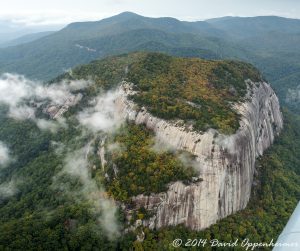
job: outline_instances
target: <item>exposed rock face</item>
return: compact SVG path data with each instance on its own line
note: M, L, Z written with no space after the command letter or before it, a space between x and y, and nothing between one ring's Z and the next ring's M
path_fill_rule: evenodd
M62 117L63 114L68 111L70 107L75 106L82 98L82 94L80 93L74 95L72 94L67 97L62 105L52 104L48 105L44 111L46 113L53 119L57 119L61 117Z
M210 130L202 134L180 126L175 123L166 121L153 116L144 109L136 112L135 104L127 99L125 95L116 101L119 110L124 116L138 124L144 124L154 131L159 141L166 143L177 149L185 150L195 155L200 172L199 179L190 185L186 185L179 181L169 185L168 191L158 194L152 194L148 196L140 195L132 198L135 209L143 207L154 213L152 218L143 221L143 224L152 228L158 228L166 226L182 224L194 230L199 230L209 226L218 220L246 207L250 197L252 183L256 157L260 156L272 143L275 137L280 131L283 125L278 99L268 83L254 83L247 80L248 92L244 103L235 104L235 109L241 114L240 127L234 135L217 135L215 130ZM126 94L131 94L130 85L123 83L123 89Z
M104 144L105 146L106 137L105 137L101 140L97 153L100 158L102 170L104 170L104 168L107 162L105 158L105 149Z

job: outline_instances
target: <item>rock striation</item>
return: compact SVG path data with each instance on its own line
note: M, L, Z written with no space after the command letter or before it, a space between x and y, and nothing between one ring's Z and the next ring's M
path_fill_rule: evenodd
M115 101L119 113L138 124L144 124L156 134L157 140L176 149L188 151L195 156L199 176L193 183L186 185L179 181L169 184L168 191L157 194L145 195L140 195L132 198L133 210L143 207L152 213L152 217L143 221L143 225L153 228L158 228L182 224L194 230L198 230L206 228L217 221L246 207L250 197L256 158L261 155L272 143L283 127L283 122L278 99L276 95L268 83L264 82L255 83L248 80L246 82L248 90L243 102L234 104L234 108L241 115L239 128L234 135L223 135L212 129L201 133L180 125L176 122L167 121L153 116L144 108L138 110L133 102L126 97L133 94L130 83L122 82L123 94ZM131 211L128 208L128 219Z

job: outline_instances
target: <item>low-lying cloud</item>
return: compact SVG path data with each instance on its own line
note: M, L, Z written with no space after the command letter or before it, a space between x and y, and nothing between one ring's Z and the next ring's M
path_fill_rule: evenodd
M117 90L108 92L104 94L97 97L94 101L94 106L90 107L79 113L77 117L80 123L87 128L95 132L100 131L108 132L112 132L118 128L125 120L118 110L117 99L120 98L123 93L121 90L117 89Z
M50 85L43 85L43 83L29 80L23 76L10 74L7 73L0 76L0 104L8 105L8 111L7 116L17 120L22 120L29 119L35 122L38 127L42 130L47 130L55 133L60 127L66 127L66 123L65 119L60 117L52 120L37 117L37 109L40 108L55 106L64 106L67 99L74 95L72 92L83 89L92 84L89 80L64 81ZM71 151L67 144L52 142L53 146L58 144L59 150L57 154L67 153L62 171L54 177L54 181L53 185L57 188L62 189L73 198L82 200L82 198L90 202L92 206L91 209L98 218L99 223L105 231L108 237L112 239L119 235L119 227L116 215L117 207L113 199L108 197L103 186L98 184L91 176L90 168L88 160L88 152L92 149L91 142L79 150ZM78 121L82 127L82 135L77 135L79 142L92 132L94 135L111 133L118 129L121 124L125 121L124 117L118 112L117 101L124 93L119 89L98 95L90 104L90 105L77 115ZM79 191L73 189L66 184L60 182L60 177L66 175L77 177L82 185ZM16 187L13 181L9 183L2 184L0 192L2 197L13 195L16 191ZM6 152L3 147L3 157Z
M62 173L67 173L70 175L80 178L82 184L82 188L80 192L83 197L92 203L94 211L96 215L101 215L98 219L102 227L109 238L113 239L119 236L119 226L117 218L116 219L117 207L113 199L108 197L103 186L96 183L96 181L91 178L90 169L88 161L88 156L89 152L95 152L92 145L93 140L84 147L74 152L69 153L65 160L65 165ZM85 109L76 116L79 122L83 127L83 135L89 131L96 135L99 133L105 139L107 134L113 133L125 122L125 117L119 112L118 101L123 94L121 89L114 90L104 93L98 96L91 102L89 107ZM119 145L114 145L108 150L112 151L116 151L121 149Z
M80 90L85 88L92 84L92 80L74 80L70 81L64 80L58 83L55 83L50 85L46 85L41 82L37 81L33 81L28 79L21 75L6 73L0 76L0 102L6 104L10 106L18 106L22 100L23 101L27 99L35 99L39 100L44 101L48 99L55 104L62 104L65 102L66 98L70 96L72 91Z
M10 181L6 182L0 184L0 203L1 205L1 200L5 199L12 196L18 192L17 185L17 183L15 179L11 179Z
M89 201L91 205L91 210L97 218L98 222L109 238L113 239L119 236L120 228L116 215L117 211L117 207L113 198L108 197L104 187L100 184L97 184L96 180L91 177L91 165L88 160L89 158L89 154L97 152L97 149L94 149L94 144L97 135L106 138L107 134L115 132L125 120L123 116L118 111L118 106L117 101L124 93L119 89L103 93L102 93L92 100L87 108L77 114L78 121L82 127L81 135L76 136L79 143L88 136L93 138L88 144L84 143L84 147L76 150L72 150L68 149L68 145L63 145L57 142L53 142L54 145L58 145L60 149L57 153L67 152L63 169L59 174L54 177L54 188L62 190L63 192L77 201ZM78 190L74 189L71 185L60 183L60 177L66 176L66 174L79 179L82 187ZM111 147L110 151L117 151L117 147L119 149L121 147L116 145Z
M81 196L86 200L87 200L91 203L94 214L98 216L98 220L105 232L109 238L113 239L119 236L119 225L116 216L117 211L117 207L113 199L108 198L103 187L98 185L95 180L91 178L91 175L88 161L87 159L88 151L90 151L90 144L80 149L69 153L65 159L65 164L63 169L59 175L63 175L67 174L71 176L79 178L82 185L82 187L79 192L75 192L69 188L63 187L62 184L58 184L59 186L68 191L64 192L70 193L73 197L78 198Z
M290 104L296 103L294 104L299 103L300 103L300 86L299 84L296 88L292 89L293 88L288 88L287 93L286 91L286 96L285 101L288 103L292 103Z
M20 75L6 73L0 76L0 104L8 105L8 117L18 120L30 119L36 122L37 126L44 131L48 129L52 132L56 132L58 128L65 125L62 120L50 121L43 119L36 118L36 112L37 108L44 104L49 103L52 105L62 106L69 98L73 96L72 92L84 89L93 83L91 80L77 80L69 81L65 80L59 83L55 83L50 85L46 85L40 82L30 80Z
M3 167L5 167L10 161L11 160L8 147L1 141L0 142L0 168Z
M165 139L160 137L156 134L154 137L154 143L151 147L152 150L158 153L167 152L172 152L185 167L191 167L197 172L195 173L200 173L203 169L199 161L197 161L196 157L191 154L191 153L184 151L178 151L178 149L172 145L171 146L170 142Z
M49 131L53 133L55 133L57 132L59 128L66 128L67 126L67 124L64 118L60 118L55 121L43 119L36 119L36 124L39 128L40 130L44 130Z

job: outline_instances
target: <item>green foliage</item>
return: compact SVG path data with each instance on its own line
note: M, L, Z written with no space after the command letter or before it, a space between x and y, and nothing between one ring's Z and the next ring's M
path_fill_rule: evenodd
M299 154L300 148L300 134L298 129L300 125L300 118L293 115L285 110L285 127L282 133L271 148L258 161L256 165L257 173L255 180L256 185L253 188L251 199L246 209L219 221L206 230L197 232L189 230L183 226L165 228L157 231L151 231L148 229L144 229L145 234L145 241L141 243L141 250L173 250L172 241L177 238L182 239L184 244L188 239L206 239L209 241L213 239L217 239L221 242L233 242L238 238L240 243L244 238L249 238L250 242L264 242L268 243L273 239L275 242L282 231L300 198L300 187L299 183L300 173L300 158ZM127 235L123 240L121 245L128 250L133 247L135 238L131 235ZM242 247L238 247L230 250L244 250ZM215 250L207 245L205 250ZM259 250L271 250L272 248L263 248ZM216 250L229 250L226 248L219 248ZM133 242L128 247L128 241ZM191 250L199 250L196 248L191 248ZM183 250L183 248L179 248L175 250Z
M181 180L188 182L192 176L196 174L192 167L186 167L174 155L174 153L166 152L159 153L150 148L154 145L153 134L143 126L139 126L130 124L128 126L122 127L112 140L115 144L117 142L123 150L118 153L111 153L110 159L108 163L108 175L114 179L105 182L109 193L118 200L128 200L132 196L143 194L158 193L167 189L167 184L173 181ZM114 165L118 170L117 174L114 174Z
M81 191L81 184L74 179L64 176L60 178L61 186L54 185L58 178L58 173L63 169L66 151L61 148L60 152L54 142L60 142L68 146L68 150L75 149L84 143L79 141L77 137L80 131L77 125L73 124L72 119L68 119L68 128L59 130L57 134L40 131L32 121L17 121L7 118L1 113L0 139L10 147L13 160L6 168L0 170L0 181L2 186L11 181L15 187L15 193L9 197L0 195L0 250L91 250L95 248L99 250L116 250L116 242L109 240L99 225L97 217L91 210L91 205L83 199L68 195L63 189L70 187L73 191Z
M253 81L258 82L263 80L258 70L254 68L251 64L243 63L245 62L231 61L225 61L219 63L214 69L210 77L210 80L216 88L227 88L229 91L229 86L232 86L237 93L241 96L243 96L246 94L246 90L244 82L245 79L249 79Z
M258 174L251 201L246 209L221 221L204 231L196 232L180 226L153 231L145 228L146 237L144 243L137 242L135 232L125 235L119 240L109 240L99 226L96 215L91 212L91 205L85 200L78 200L66 194L60 189L53 187L53 182L64 165L65 152L57 154L53 141L60 141L71 149L76 149L85 142L78 142L79 128L73 114L87 104L88 99L96 95L100 88L107 90L117 85L119 81L125 78L136 83L136 87L140 94L132 97L141 106L145 106L155 115L168 119L180 118L200 130L210 127L217 128L226 133L231 133L238 127L238 117L229 107L230 102L239 100L245 93L244 78L256 80L261 78L253 66L233 61L224 62L174 58L160 54L137 53L112 58L76 68L72 75L66 74L61 77L76 78L84 78L88 76L95 79L96 85L87 89L80 107L72 108L67 114L69 128L60 130L57 134L40 131L32 121L15 121L0 115L0 137L13 151L14 162L0 172L0 183L12 181L17 182L18 192L9 198L0 198L0 250L111 250L174 250L169 244L176 238L202 238L229 241L248 237L252 241L269 241L277 238L300 197L299 176L300 119L285 112L285 129L274 145L257 163ZM157 153L149 148L153 144L151 132L142 127L130 125L110 140L121 143L125 149L122 153L109 156L116 164L119 170L117 175L112 174L113 168L108 164L106 168L111 180L106 183L110 194L119 200L127 201L130 196L137 194L164 191L169 182L180 179L187 181L193 174L191 169L185 169L172 153ZM38 48L33 47L28 53L33 54L36 61L31 63L19 62L24 66L23 70L34 75L35 70L44 76L45 66L41 62L49 62L47 76L52 76L64 66L71 66L92 59L84 52L77 54L72 46L61 47L64 36L54 49L48 52L58 60L49 61L48 54L34 54ZM76 191L82 187L78 180L63 175L60 183ZM97 181L104 181L103 172L98 170L92 173ZM278 78L290 73L279 64ZM143 209L136 213L136 218L144 218L149 216ZM99 167L101 163L93 156L89 156L92 163ZM14 65L14 59L9 58L7 67ZM182 39L180 45L185 44L187 39ZM110 39L118 42L118 36ZM125 46L131 42L128 36ZM188 52L200 50L189 48ZM298 69L296 64L291 72ZM274 57L269 62L275 64ZM8 54L4 53L1 57L5 58ZM126 77L127 67L130 72ZM174 47L167 48L174 51ZM268 69L269 75L273 71ZM110 43L108 38L106 45Z
M123 14L97 22L77 23L72 24L60 31L34 41L17 46L0 49L0 72L17 72L33 78L48 80L77 65L87 63L93 60L109 56L138 51L159 52L169 53L171 55L212 59L237 59L252 63L265 75L277 92L282 103L299 114L299 100L296 102L287 100L286 95L289 88L294 88L299 82L300 61L299 48L300 35L299 26L299 20L274 17L231 18L208 20L204 22L182 22L169 18L152 19L132 14ZM93 51L78 47L78 45L95 49Z
M71 79L90 78L94 80L96 84L84 91L85 97L81 105L88 103L88 99L97 94L100 88L106 90L117 87L121 80L125 80L134 83L137 94L130 97L141 107L145 107L155 116L169 120L179 119L194 127L195 130L204 131L210 128L218 129L225 134L230 134L235 132L239 126L239 116L232 108L232 102L240 101L244 96L246 92L246 87L245 80L250 79L254 81L260 81L262 79L258 71L252 65L235 61L211 61L199 59L180 58L174 57L159 53L146 53L138 52L112 57L102 60L95 61L87 65L77 67L73 70L71 76L68 72L52 81L59 81L65 78Z
M127 76L128 80L136 85L136 89L139 94L132 96L133 100L141 106L145 106L153 115L167 119L180 119L193 124L196 130L205 130L209 128L219 129L223 133L229 134L235 132L239 126L239 117L233 110L231 106L231 102L235 102L241 99L246 93L246 85L244 81L249 78L255 81L261 80L258 71L252 66L244 63L231 61L209 61L197 59L188 59L176 58L161 54L149 53L143 59L130 65L129 72Z

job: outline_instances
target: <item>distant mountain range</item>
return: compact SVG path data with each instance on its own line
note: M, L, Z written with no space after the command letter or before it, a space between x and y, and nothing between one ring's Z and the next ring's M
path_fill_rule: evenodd
M47 31L56 31L61 29L64 25L47 25L29 26L25 24L20 23L16 23L12 21L8 20L0 20L0 47L6 46L6 43L9 43L10 41L17 40L21 39L23 36L27 36L27 34L30 38L32 36L38 38L35 34L36 33L41 33ZM33 41L31 40L27 40L26 42ZM13 44L17 46L17 43Z
M0 48L5 48L10 46L14 46L22 44L28 43L41 38L49 35L55 32L56 31L43 31L45 32L40 32L27 34L17 38L1 43L0 44Z
M0 49L0 72L15 72L27 75L28 77L48 80L76 65L83 64L96 59L108 56L136 51L159 51L174 55L192 57L199 57L211 59L222 59L226 58L242 60L252 63L260 69L268 80L272 83L280 98L282 103L297 111L300 103L300 94L298 98L298 86L300 82L300 20L273 16L251 17L227 17L211 19L204 21L190 22L182 21L172 18L147 18L128 11L115 16L94 22L83 22L73 23L58 31L16 46Z

